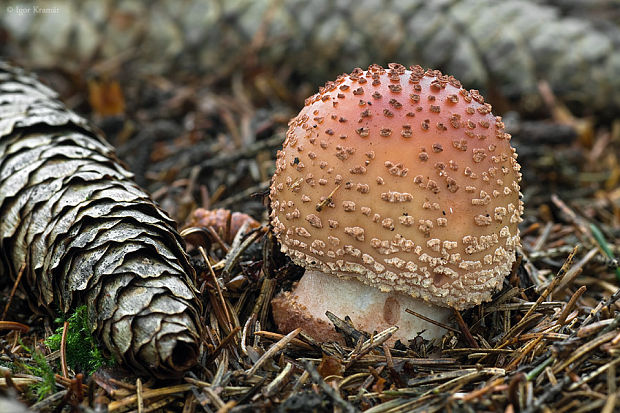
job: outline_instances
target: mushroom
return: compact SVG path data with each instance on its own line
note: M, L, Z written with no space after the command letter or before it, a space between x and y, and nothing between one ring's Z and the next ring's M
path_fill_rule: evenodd
M305 102L305 107L290 122L282 150L278 151L275 170L270 189L271 225L284 253L307 270L292 292L281 292L272 302L273 315L279 329L284 333L299 327L318 341L342 340L325 315L327 310L340 317L349 316L356 327L369 332L382 330L393 325L400 327L393 338L406 342L420 334L427 339L440 337L446 329L406 313L407 308L444 324L448 323L453 309L462 310L489 300L511 269L520 240L518 227L523 207L520 198L520 167L501 118L492 115L490 106L476 90L466 91L455 78L416 66L408 68L392 63L387 70L375 64L365 71L358 68L329 82Z
M184 228L201 227L211 227L222 240L227 243L232 243L236 235L246 222L249 230L260 227L261 224L249 215L241 212L235 212L225 209L218 208L214 210L210 210L202 208L197 208L191 214Z

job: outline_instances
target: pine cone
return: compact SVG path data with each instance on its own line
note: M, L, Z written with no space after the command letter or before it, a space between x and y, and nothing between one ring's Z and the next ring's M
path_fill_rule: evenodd
M519 101L529 109L542 106L537 83L545 79L556 95L582 112L601 111L615 116L620 106L620 76L620 62L617 51L620 46L620 29L612 2L603 0L461 0L439 1L415 0L264 0L215 2L163 0L140 1L58 0L54 3L67 18L58 26L58 14L0 15L0 26L6 26L10 41L0 44L0 51L40 65L59 64L75 67L95 55L107 58L121 55L131 47L135 72L145 68L150 72L167 73L186 70L211 73L215 76L227 76L231 71L259 69L261 73L271 68L278 74L290 72L317 85L356 66L395 61L440 69L455 76L470 87ZM115 24L118 15L140 24Z
M180 375L197 362L200 340L200 304L194 284L195 274L184 252L184 243L176 231L175 224L131 179L132 175L122 165L105 139L82 118L65 108L54 92L23 71L0 62L0 284L14 280L24 262L25 270L21 283L33 308L42 307L51 313L58 309L66 313L83 304L87 304L92 333L118 360L138 373L163 378Z

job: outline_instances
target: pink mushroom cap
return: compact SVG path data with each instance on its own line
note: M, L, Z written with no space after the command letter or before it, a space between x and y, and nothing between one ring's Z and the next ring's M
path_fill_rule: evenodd
M462 310L489 300L511 270L519 240L518 226L523 208L520 198L520 167L501 118L493 115L490 106L476 90L466 91L457 80L433 70L390 64L387 70L377 65L340 76L307 100L301 112L291 120L283 147L278 153L270 191L271 223L282 250L297 264L307 268L306 274L293 291L280 294L272 303L276 323L284 333L300 326L318 340L340 340L324 313L329 310L341 317L349 315L356 326L367 331L380 330L393 324L400 327L394 338L410 339L423 330L427 338L440 336L445 330L404 312L408 308L444 323L449 322L450 308Z

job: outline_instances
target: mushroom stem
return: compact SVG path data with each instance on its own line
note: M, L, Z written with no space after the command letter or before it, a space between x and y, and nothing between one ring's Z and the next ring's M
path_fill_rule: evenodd
M399 339L405 344L419 334L426 339L440 338L447 330L406 312L407 308L443 324L450 324L449 320L452 314L452 309L432 305L408 295L396 292L382 292L378 288L364 284L354 279L345 279L313 270L307 270L292 292L283 292L272 301L274 317L279 329L285 332L301 326L306 333L320 341L334 340L343 343L342 336L335 331L325 314L327 310L341 318L348 315L356 328L368 332L381 331L396 324L400 328L387 343L393 343Z

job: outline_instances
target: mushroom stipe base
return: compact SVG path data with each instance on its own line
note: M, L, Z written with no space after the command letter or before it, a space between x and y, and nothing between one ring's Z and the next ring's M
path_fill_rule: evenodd
M408 308L443 324L450 324L452 309L427 304L423 301L398 292L383 292L376 288L352 279L345 279L313 270L307 270L302 278L291 292L283 292L272 301L274 317L280 331L287 333L300 326L308 334L318 341L336 341L344 344L343 336L337 333L325 314L328 310L343 319L348 315L357 329L372 333L374 329L378 332L395 325L400 327L388 343L393 343L399 339L405 344L419 334L426 339L438 338L447 333L445 329L421 319L405 311Z

